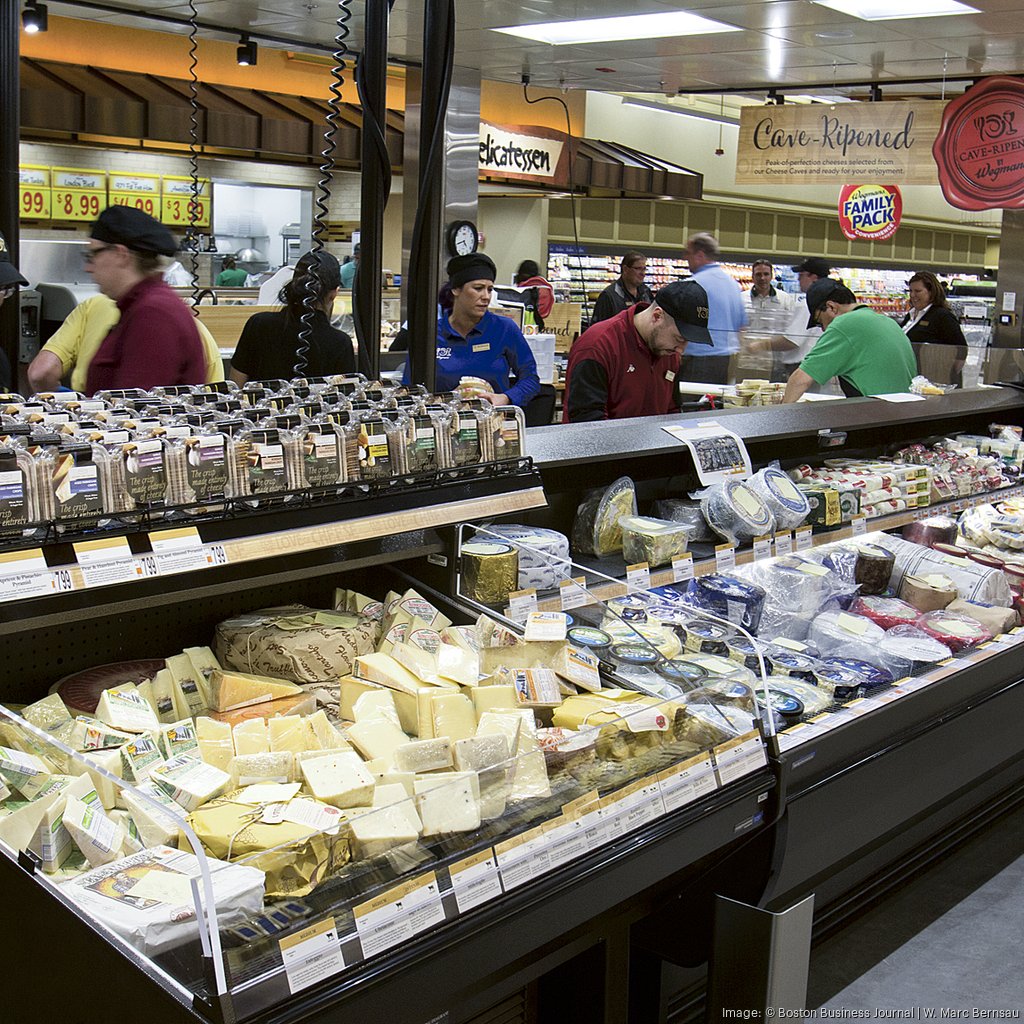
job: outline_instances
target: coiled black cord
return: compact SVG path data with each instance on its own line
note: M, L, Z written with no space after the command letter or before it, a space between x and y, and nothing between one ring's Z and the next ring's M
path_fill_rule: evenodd
M316 210L313 220L312 250L315 255L324 250L327 227L326 218L329 212L330 184L333 176L344 72L347 66L346 57L350 51L346 42L350 34L351 0L339 0L334 53L326 129L315 202ZM318 259L312 259L304 286L303 304L294 371L296 377L305 377L307 368L313 321L323 289L322 265Z
M196 69L198 65L197 50L198 15L194 0L189 0L189 93L190 97L189 144L189 162L191 182L191 191L188 204L189 226L183 246L190 254L190 265L192 277L192 311L197 319L199 314L200 289L198 283L198 246L196 228L199 212L198 142L199 134L197 74Z

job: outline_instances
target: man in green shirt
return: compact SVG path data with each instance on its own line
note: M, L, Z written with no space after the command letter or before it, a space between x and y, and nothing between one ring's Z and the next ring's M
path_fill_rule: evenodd
M216 276L215 287L244 287L249 276L245 270L237 267L235 257L229 255L224 258L221 272Z
M783 400L785 404L795 402L815 383L822 384L837 375L848 397L907 392L917 370L916 359L906 335L894 320L859 303L854 293L836 279L824 278L814 283L807 293L808 328L819 324L825 331L789 378Z

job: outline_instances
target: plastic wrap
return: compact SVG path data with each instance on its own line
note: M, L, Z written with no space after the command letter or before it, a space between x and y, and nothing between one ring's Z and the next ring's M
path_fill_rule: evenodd
M1024 550L1024 508L1017 502L1006 501L995 504L985 504L966 510L961 516L959 523L960 533L972 543L982 547L992 546L996 549L1015 552Z
M766 597L764 589L757 585L725 574L715 573L690 579L687 589L688 601L695 607L708 611L729 622L741 626L749 632L757 634Z
M856 599L850 607L851 612L869 619L885 631L901 625L913 624L920 615L920 610L899 598L866 595Z
M910 662L897 659L899 663L896 672L870 661L849 657L835 657L822 659L817 672L818 685L824 688L831 687L833 699L838 701L847 700L874 689L892 684L897 674L904 674L904 670L909 671Z
M622 516L620 522L624 560L629 564L645 561L651 568L671 564L672 559L686 552L688 537L687 528L682 524L640 516Z
M687 652L725 655L729 654L728 641L732 634L732 630L722 624L709 620L697 619L682 627L678 627L678 632L682 635L684 648Z
M884 634L884 630L869 619L843 612L828 611L817 616L812 623L808 635L808 641L818 648L823 658L836 657L873 661L876 656L877 643Z
M959 598L946 607L949 612L965 615L978 621L992 634L996 635L1007 632L1017 624L1017 613L1011 608L1006 608L990 606L974 602L968 602Z
M921 629L947 646L955 653L992 639L992 634L977 620L967 616L946 610L927 612L919 618L917 624Z
M768 691L788 695L800 701L803 706L804 714L812 716L827 710L832 702L829 693L817 686L790 677L786 678L773 678L768 683Z
M857 557L854 567L854 582L858 584L861 594L872 595L881 594L889 587L896 558L889 550L874 544L862 544L856 546Z
M810 504L807 497L783 471L773 467L768 467L761 470L746 481L746 486L761 498L773 516L778 529L792 529L802 524L810 513Z
M710 487L704 492L701 502L701 510L707 522L715 532L731 543L737 543L774 532L775 522L773 515L761 497L740 481L728 480Z
M578 507L572 531L572 547L575 552L596 555L600 557L622 550L622 531L619 521L623 516L636 515L637 509L634 483L629 477L622 477L611 484L604 492L592 496Z
M879 647L888 655L911 662L916 667L934 663L950 657L952 653L950 649L937 639L916 625L908 624L896 626L886 632L885 636L879 641Z
M954 581L948 576L942 573L926 573L922 574L905 575L900 583L899 596L921 612L928 612L943 609L956 600L958 591Z
M715 540L715 535L709 527L701 509L701 502L690 499L679 499L673 498L660 500L655 503L654 509L656 516L664 520L679 523L687 527L690 542L707 542Z

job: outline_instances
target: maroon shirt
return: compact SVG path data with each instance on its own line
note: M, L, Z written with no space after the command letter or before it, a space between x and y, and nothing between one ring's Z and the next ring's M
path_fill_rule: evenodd
M594 324L580 336L571 349L568 364L562 422L574 422L669 414L677 411L674 395L674 379L679 367L679 356L675 353L656 357L635 329L634 315L649 306L642 302L629 307L611 318Z
M148 389L163 385L203 383L206 375L205 355L194 317L186 305L158 274L151 274L134 286L116 301L122 317L105 338L89 365L85 390L91 395L101 390L132 388Z

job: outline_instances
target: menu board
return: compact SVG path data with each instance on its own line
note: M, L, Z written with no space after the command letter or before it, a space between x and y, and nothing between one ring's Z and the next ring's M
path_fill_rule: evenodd
M50 219L51 205L50 168L30 165L19 166L19 204L20 218L25 220Z
M188 177L173 177L165 176L162 180L162 198L160 219L165 225L186 227L194 223L198 227L208 227L210 223L210 207L211 185L210 179L200 179L198 183L198 207L194 221L190 214L190 207L193 197L193 186L192 179Z

